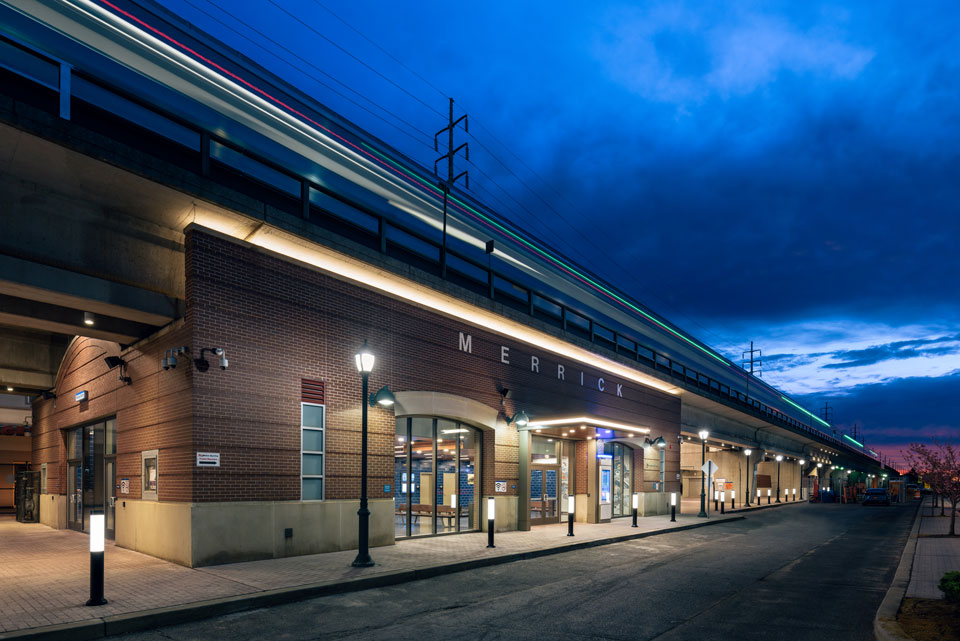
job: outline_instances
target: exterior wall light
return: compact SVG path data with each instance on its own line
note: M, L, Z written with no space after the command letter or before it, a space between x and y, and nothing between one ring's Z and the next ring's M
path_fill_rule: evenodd
M523 411L521 411L516 413L513 417L507 417L506 421L508 426L512 423L516 424L519 427L526 427L529 423L529 416Z
M388 407L394 405L396 399L393 393L389 390L388 386L384 386L375 393L370 396L369 401L370 406L372 407L378 404L382 406L386 406Z
M90 312L84 312L83 317L83 321L84 325L89 326L95 326L95 315Z

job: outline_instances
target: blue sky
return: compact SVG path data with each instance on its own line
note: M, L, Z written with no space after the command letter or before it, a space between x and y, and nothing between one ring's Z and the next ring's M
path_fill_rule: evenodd
M169 0L165 5L300 86L334 109L427 166L433 165L432 133L444 126L447 95L471 115L471 190L487 203L736 360L752 339L764 352L764 378L816 409L829 399L841 429L858 422L867 445L893 455L910 440L960 435L960 314L960 179L960 10L955 3L796 3L436 2L397 3L331 0Z

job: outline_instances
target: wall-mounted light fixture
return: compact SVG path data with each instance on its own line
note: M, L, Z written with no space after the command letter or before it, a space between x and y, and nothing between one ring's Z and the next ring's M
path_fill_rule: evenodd
M161 362L161 367L166 370L177 367L178 361L176 357L185 353L189 353L189 347L185 346L178 347L169 349L164 352L164 356Z
M205 358L205 353L209 351L214 355L219 357L219 365L221 370L227 369L228 365L228 361L222 348L217 347L215 348L202 348L201 351L200 356L194 360L195 367L201 372L206 372L209 368L209 364Z
M91 326L95 325L95 315L90 312L84 312L83 317L83 322L85 326Z
M372 407L378 404L382 406L392 406L396 401L394 394L389 389L386 385L370 396L369 401L370 406Z
M505 418L508 426L513 423L520 427L526 427L529 423L529 416L522 410L514 414L514 416Z
M103 359L110 369L119 368L119 380L125 384L128 385L132 384L132 380L130 377L125 375L127 363L118 356L108 356Z

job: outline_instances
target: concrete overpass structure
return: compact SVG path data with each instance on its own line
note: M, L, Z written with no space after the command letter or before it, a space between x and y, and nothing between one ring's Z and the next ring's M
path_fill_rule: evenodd
M802 487L813 470L852 469L866 478L883 470L872 452L683 330L458 190L450 189L447 223L441 214L444 188L430 172L257 65L152 3L91 0L5 0L0 3L0 169L0 384L22 394L62 394L63 358L75 336L113 343L120 355L183 327L190 296L185 243L191 225L374 288L378 277L467 306L477 318L497 318L549 338L553 350L680 401L675 431L669 431L673 478L643 478L661 493L668 488L686 492L698 482L699 431L708 430L711 455L720 463L729 482L736 461L741 491L754 494L757 475L770 476L778 454L790 462L791 487ZM756 452L740 473L739 459L746 448ZM530 480L521 463L520 488ZM514 388L514 399L523 404L523 390Z

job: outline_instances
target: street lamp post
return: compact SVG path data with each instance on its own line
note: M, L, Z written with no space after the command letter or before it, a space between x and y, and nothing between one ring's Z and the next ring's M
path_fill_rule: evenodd
M805 479L803 471L806 461L802 459L799 460L800 476L799 482L800 488L800 500L803 501L803 492L805 483Z
M705 476L706 472L702 469L705 464L705 442L710 432L702 429L699 433L702 445L702 465L701 470L702 474L701 479L700 510L698 517L707 517L706 509Z
M355 357L356 365L362 379L362 397L361 468L361 488L360 507L357 513L359 518L358 529L358 553L351 565L357 567L372 567L374 563L369 554L369 514L367 495L368 471L367 465L368 435L367 407L368 401L368 377L373 368L375 357L365 342Z
M751 503L751 495L750 480L751 476L750 461L750 457L752 453L752 449L745 449L744 453L747 458L748 469L747 480L747 484L745 495L746 498L745 503L746 507L750 507ZM758 506L759 504L759 498L758 500Z
M781 463L783 459L783 455L777 455L776 460L778 464L778 470L777 493L777 497L776 502L779 503L781 502L779 497L780 485L780 477Z

